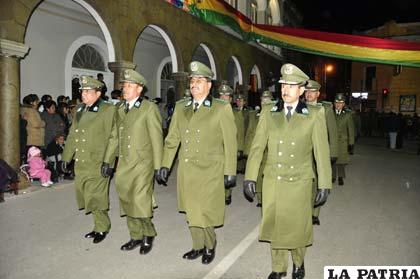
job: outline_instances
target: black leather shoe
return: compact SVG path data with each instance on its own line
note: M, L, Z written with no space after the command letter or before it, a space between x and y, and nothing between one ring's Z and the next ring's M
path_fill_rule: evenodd
M293 266L292 279L303 279L305 276L305 272L304 263L302 263L302 266L297 268L294 263Z
M196 259L201 256L203 255L203 253L204 249L194 250L193 248L192 250L186 253L182 256L185 259L192 260Z
M120 249L124 251L128 251L132 250L137 247L141 245L142 241L142 239L137 240L131 239L129 240L131 241L129 241L123 245L122 245Z
M216 246L217 242L215 242L213 249L209 249L205 247L203 252L202 259L202 264L209 264L214 260L215 256Z
M342 177L339 177L338 180L338 185L344 185L344 181Z
M256 206L257 207L262 207L262 204L261 203L257 203Z
M314 216L312 216L312 224L315 225L320 225L320 221L318 217Z
M288 274L285 272L272 272L267 279L281 279L281 278L286 276Z
M91 231L93 232L90 232L84 235L86 236L83 237L88 238L94 238L96 236L96 232L95 231Z
M225 202L226 205L230 205L232 201L232 197L230 196L228 197L226 197Z
M150 236L145 236L143 239L142 243L141 244L139 253L144 255L149 253L152 250L154 237Z
M95 236L93 240L93 243L97 244L98 243L102 241L106 238L107 232L97 232L96 231Z

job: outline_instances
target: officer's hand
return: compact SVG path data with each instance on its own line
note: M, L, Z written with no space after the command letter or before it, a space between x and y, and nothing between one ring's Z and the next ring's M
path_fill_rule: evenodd
M348 145L348 153L351 155L355 154L354 153L354 145Z
M327 200L328 194L329 196L330 190L328 189L318 189L315 199L315 202L314 207L322 206Z
M166 184L168 179L169 173L169 169L165 167L161 167L158 173L159 178L161 182L161 183L165 183Z
M113 168L110 167L109 163L107 163L103 162L101 168L101 175L105 178L111 176L113 172Z
M239 160L243 159L243 151L238 151L237 154L237 159Z
M68 167L69 163L65 161L61 161L60 168L63 173L67 173L69 172Z
M249 180L245 180L243 184L243 190L245 198L250 202L253 202L256 192L256 182L254 181Z
M160 185L167 186L166 181L163 181L160 175L160 170L155 170L155 174L154 174L156 182Z
M226 189L232 188L236 186L236 176L232 175L224 175L224 184Z
M331 165L334 165L336 163L337 159L337 157L332 157L330 158L331 162Z

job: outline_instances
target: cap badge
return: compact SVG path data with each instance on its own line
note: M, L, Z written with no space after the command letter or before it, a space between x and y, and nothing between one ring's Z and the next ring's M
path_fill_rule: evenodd
M124 78L126 79L130 78L130 74L128 70L125 70L124 73Z
M197 71L198 69L198 64L196 62L192 62L194 63L191 63L191 71Z
M291 75L293 72L293 66L289 64L287 65L285 65L284 73L288 75Z

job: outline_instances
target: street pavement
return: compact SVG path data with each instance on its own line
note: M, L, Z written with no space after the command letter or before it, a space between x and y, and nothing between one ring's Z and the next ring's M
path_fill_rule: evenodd
M191 249L191 241L184 215L177 212L176 189L176 171L173 171L167 187L156 185L155 196L158 204L153 221L158 232L153 249L148 255L140 255L138 249L127 252L120 251L120 246L129 239L125 218L119 217L119 205L113 182L110 188L110 215L112 226L110 233L99 245L82 236L92 230L92 217L77 210L73 185L69 180L46 189L34 185L24 194L6 196L6 201L0 205L0 279L90 278L95 279L121 278L174 279L203 278L207 279L266 278L271 271L270 244L258 242L258 230L261 214L260 209L245 200L242 193L242 174L238 178L237 187L233 190L233 202L226 210L224 226L216 230L218 240L215 260L209 266L201 265L201 260L189 261L182 259L182 254ZM305 263L307 278L323 279L323 267L329 265L420 265L420 156L416 156L414 145L409 143L404 149L393 151L385 148L383 139L361 139L355 147L355 152L348 167L344 186L335 185L326 205L322 208L320 218L321 226L314 226L314 245L308 248ZM291 278L291 260L289 267L287 278Z

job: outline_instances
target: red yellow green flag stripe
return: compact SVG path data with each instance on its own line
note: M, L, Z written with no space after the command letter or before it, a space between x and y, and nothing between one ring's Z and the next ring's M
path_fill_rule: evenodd
M357 61L369 62L420 67L420 43L351 35L314 31L309 30L269 25L253 24L251 20L222 0L166 0L169 2L177 2L177 6L182 6L184 10L198 17L209 24L227 26L236 32L240 34L245 41L255 41L266 44L274 45L285 48L308 53Z

